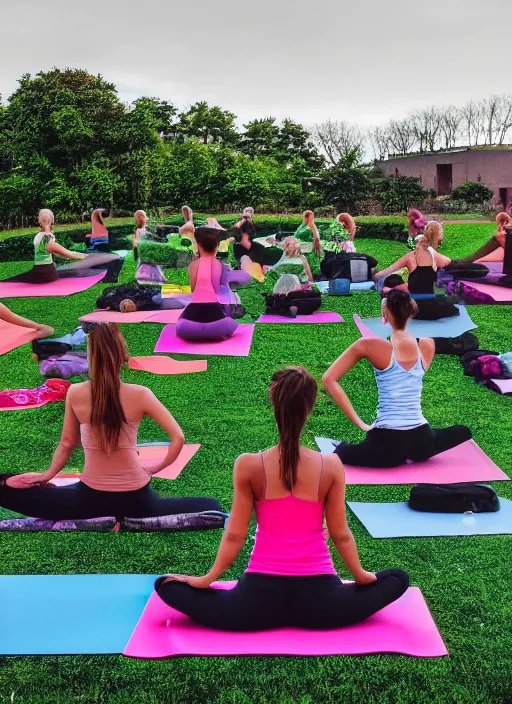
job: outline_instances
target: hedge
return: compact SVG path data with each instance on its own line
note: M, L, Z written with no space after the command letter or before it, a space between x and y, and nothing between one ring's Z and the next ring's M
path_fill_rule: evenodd
M363 239L381 239L407 242L407 232L404 218L392 218L388 221L383 222L379 220L372 221L367 219L361 221L356 218L357 231L356 240ZM0 262L9 261L31 261L34 255L33 248L33 242L34 234L25 234L7 238L0 243ZM303 219L298 215L278 218L274 215L256 216L255 223L256 231L258 236L280 232L293 234ZM112 249L122 249L131 248L131 242L127 239L134 233L134 225L128 225L109 226L109 232ZM58 232L57 239L62 246L71 249L74 245L85 242L85 235L90 232L90 223L85 225ZM232 215L222 215L217 218L222 226L228 228L234 224L236 217ZM177 225L183 222L180 216L162 219L162 224ZM318 219L317 223L320 227L329 223L329 219ZM150 263L162 263L151 261Z

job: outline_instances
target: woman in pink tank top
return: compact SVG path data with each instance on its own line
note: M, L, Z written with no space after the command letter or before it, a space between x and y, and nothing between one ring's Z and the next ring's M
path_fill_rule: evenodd
M223 630L254 631L285 627L296 627L321 630L342 627L365 619L400 597L407 589L409 581L406 573L395 569L374 573L365 571L360 564L356 544L346 521L344 469L339 458L333 454L324 456L300 444L301 433L316 401L317 385L313 377L302 367L291 367L275 372L270 389L270 397L279 434L279 444L257 455L243 454L236 460L234 471L234 497L229 521L212 568L204 577L191 577L175 575L158 578L155 588L161 599L170 606L206 626ZM247 569L232 590L219 590L209 587L234 564L246 541L251 517L255 508L257 523L255 542ZM325 538L324 518L334 546L356 581L344 585L335 570Z
M176 327L176 336L189 341L214 340L221 340L230 337L239 325L234 319L226 315L217 297L220 288L223 271L222 263L216 258L219 242L219 231L214 228L206 227L201 227L196 230L195 237L200 256L189 267L189 275L191 286L193 290L191 301L186 307L177 322Z

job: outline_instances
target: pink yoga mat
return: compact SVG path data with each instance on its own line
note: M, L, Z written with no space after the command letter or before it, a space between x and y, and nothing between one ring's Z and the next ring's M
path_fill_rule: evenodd
M270 315L265 314L259 317L256 323L264 323L283 324L287 323L294 324L301 323L305 324L310 323L310 324L329 323L343 323L344 319L336 312L317 312L310 315L299 315L295 318L291 318L286 316Z
M168 325L164 328L156 345L154 351L156 353L176 353L202 355L248 356L251 346L254 329L254 324L241 324L235 331L232 337L226 340L214 342L188 342L177 337L176 330L174 325Z
M176 479L180 474L188 463L194 456L200 448L200 444L185 444L177 459L173 463L153 476L166 479ZM161 463L168 451L168 445L142 445L137 448L139 456L144 467L149 470Z
M201 372L207 371L207 360L200 360L178 361L166 356L142 356L140 357L133 357L129 359L128 365L130 369L149 372L154 374L167 375L183 374Z
M99 322L124 324L135 323L140 323L145 321L149 317L155 313L155 311L139 311L123 313L124 312L105 310L98 310L81 317L79 321L90 322Z
M39 333L34 329L25 328L2 320L0 320L0 355L5 354L34 340Z
M40 284L33 284L17 282L0 282L0 298L37 297L67 296L81 292L90 288L101 281L107 275L104 269L94 276L59 279L55 282Z
M463 283L474 289L490 296L497 302L502 302L512 303L512 289L497 285L479 283L474 281L464 281Z
M501 394L505 395L512 394L512 379L491 379L490 381L498 388Z
M130 657L149 659L191 655L204 656L267 655L312 656L337 655L357 655L377 653L397 653L420 657L440 657L448 653L420 589L411 586L402 597L362 623L340 629L325 631L316 631L287 628L264 632L242 633L217 631L201 626L165 604L156 593L152 594L128 642L123 654ZM231 589L235 582L215 583L216 588Z
M353 318L354 322L360 333L363 338L381 339L363 323L359 315L355 314L354 313Z
M184 309L168 309L166 310L156 311L152 311L151 316L147 318L144 322L167 324L175 324L178 320Z
M456 447L429 459L424 462L409 463L400 467L389 469L368 468L345 465L345 471L346 483L352 485L381 485L427 483L440 484L463 482L505 480L510 479L481 449L472 439Z

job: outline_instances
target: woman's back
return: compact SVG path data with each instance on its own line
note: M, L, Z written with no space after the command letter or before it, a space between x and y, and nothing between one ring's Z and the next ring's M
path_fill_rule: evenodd
M126 420L121 426L116 448L110 453L104 452L91 424L92 402L90 381L73 386L69 401L74 415L79 425L80 440L85 454L85 461L81 480L91 488L106 491L130 491L139 489L149 483L149 476L141 464L137 451L137 443L138 427L145 413L144 411L148 390L140 385L120 384L120 401Z
M400 338L380 345L382 349L378 365L373 365L378 391L378 410L374 428L405 429L421 426L427 422L422 414L421 407L422 383L425 372L421 351L416 341L404 332ZM382 361L390 352L389 363L383 368Z
M248 565L247 572L293 576L327 574L336 574L326 542L324 532L325 501L332 481L327 470L324 474L324 459L321 454L301 446L296 483L290 493L280 475L279 453L276 447L254 457L254 469L251 485L256 501L257 530L254 548Z

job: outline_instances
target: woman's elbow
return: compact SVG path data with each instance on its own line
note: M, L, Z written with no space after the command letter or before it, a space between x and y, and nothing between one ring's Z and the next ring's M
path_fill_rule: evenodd
M324 389L329 392L336 380L334 379L330 370L328 370L323 374L322 379L322 384Z
M247 539L248 531L243 532L237 531L229 530L229 521L228 526L224 535L226 542L239 544L243 545Z
M171 442L174 446L178 446L183 447L185 443L185 437L183 432L180 427L180 429L175 432L171 435Z

